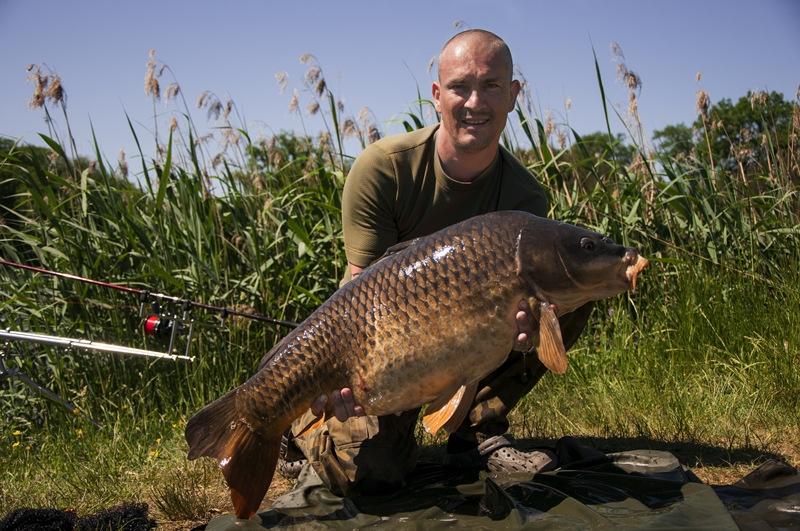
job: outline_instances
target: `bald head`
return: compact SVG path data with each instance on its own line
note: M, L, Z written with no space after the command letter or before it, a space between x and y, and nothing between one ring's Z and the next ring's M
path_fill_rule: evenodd
M438 77L441 82L443 65L450 61L456 61L472 50L480 49L491 53L500 57L507 68L510 82L513 72L513 62L510 50L505 42L498 36L488 31L479 29L470 29L457 34L450 39L444 46L438 58Z

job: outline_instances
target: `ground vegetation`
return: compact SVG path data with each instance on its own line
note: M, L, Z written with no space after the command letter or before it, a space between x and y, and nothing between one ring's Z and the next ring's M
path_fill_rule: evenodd
M730 481L772 456L800 463L800 323L800 212L798 195L800 112L798 102L774 93L757 93L713 105L707 93L698 94L698 118L692 128L680 124L663 128L649 142L641 129L636 102L643 81L626 67L618 54L620 80L631 94L626 112L609 105L598 69L598 86L607 117L606 131L581 134L534 105L526 82L502 142L538 175L550 198L552 217L591 228L638 249L652 261L634 292L599 303L586 332L571 352L566 376L547 375L512 415L511 432L528 444L551 443L563 435L582 437L603 450L644 447L673 450L707 481ZM354 115L333 95L314 56L302 56L309 69L299 91L287 93L291 113L325 116L325 129L317 134L282 132L264 138L252 137L233 103L204 92L197 102L217 128L213 135L199 135L177 82L159 87L166 66L150 54L144 91L156 103L166 100L176 111L166 126L155 117L152 139L135 138L140 150L108 161L96 140L93 160L78 157L70 135L42 134L47 149L4 138L0 144L0 258L279 319L299 322L336 290L345 265L340 220L341 192L350 162L361 148L384 134L367 108ZM156 360L11 341L0 344L4 365L45 386L74 407L64 408L7 373L0 378L0 515L18 507L70 507L84 515L124 501L147 501L164 528L183 526L229 509L224 485L212 462L187 462L183 426L196 410L246 380L286 328L197 310L191 315L200 322L189 352L195 362ZM0 267L0 327L165 351L165 345L144 334L138 299L125 293L8 267ZM61 79L33 68L33 105L68 126ZM420 97L398 121L409 131L437 121L430 102ZM435 456L443 443L419 432L428 456ZM623 123L628 134L611 134L611 123ZM269 497L291 486L276 480ZM279 85L290 88L285 74L278 74ZM181 312L165 302L162 311Z

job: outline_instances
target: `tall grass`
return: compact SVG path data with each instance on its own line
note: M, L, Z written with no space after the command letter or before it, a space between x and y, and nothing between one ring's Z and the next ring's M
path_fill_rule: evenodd
M548 376L519 407L511 427L523 436L556 437L564 434L697 441L718 445L773 445L798 432L800 327L792 317L800 310L798 171L798 144L779 152L777 142L764 144L769 166L738 172L724 169L705 153L677 159L649 147L637 126L634 83L631 116L618 116L630 129L630 159L622 156L607 113L608 140L600 148L534 107L526 90L517 109L519 129L508 129L502 142L531 167L550 196L553 217L604 232L620 243L636 246L652 261L636 293L601 303L574 351L566 378ZM154 134L154 156L148 157L135 134L142 168L128 176L128 161L104 161L97 141L93 163L71 156L57 139L41 135L50 148L49 158L30 146L16 144L0 154L0 175L18 191L13 208L1 213L0 254L4 259L299 322L335 290L346 264L341 237L341 190L349 166L348 137L362 147L379 136L367 112L346 117L312 56L303 58L311 67L303 80L309 113L323 113L327 129L319 137L283 133L255 141L236 117L235 106L204 93L198 102L218 123L222 138L215 154L190 120L187 105L166 134ZM129 498L151 498L165 514L174 508L175 518L199 515L176 495L175 483L205 477L202 469L187 469L177 481L164 476L167 467L183 459L182 425L194 411L249 378L261 356L287 331L273 326L196 311L193 317L213 326L202 327L190 346L195 363L157 361L12 342L2 347L6 364L50 388L86 415L77 415L41 397L12 377L0 381L0 409L6 422L0 428L0 514L22 503L78 506L87 511ZM137 300L130 295L9 268L0 268L0 326L164 350L143 333ZM424 115L429 102L419 99L400 122L408 129L420 128L438 117ZM153 62L148 94L157 99L158 63ZM53 490L37 488L39 475L57 475ZM299 93L294 90L291 108L299 108ZM207 508L214 504L206 497L195 505ZM88 421L89 417L104 425L98 432ZM598 71L598 83L605 107L605 90ZM168 87L168 99L183 93ZM50 472L35 463L49 462Z

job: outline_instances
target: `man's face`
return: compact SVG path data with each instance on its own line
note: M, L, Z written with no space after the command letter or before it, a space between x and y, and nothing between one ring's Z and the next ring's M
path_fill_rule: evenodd
M512 81L508 66L499 53L492 53L481 47L479 41L458 42L444 51L439 70L439 81L433 83L432 89L435 108L441 115L440 134L445 134L456 153L473 154L488 149L495 149L506 123L508 113L513 110L520 87L519 82Z

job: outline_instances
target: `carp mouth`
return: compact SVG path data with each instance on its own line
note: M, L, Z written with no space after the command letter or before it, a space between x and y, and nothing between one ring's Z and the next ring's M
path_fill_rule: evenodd
M585 289L570 293L569 291L547 290L537 287L534 297L540 301L545 302L550 306L558 317L573 311L592 300L600 300L613 297L622 292L636 289L637 280L639 275L650 262L632 248L628 248L621 260L604 279ZM568 274L571 281L576 282L573 277Z
M631 262L626 269L625 274L629 284L635 292L636 286L637 278L643 269L648 265L649 261L637 253L636 253Z

